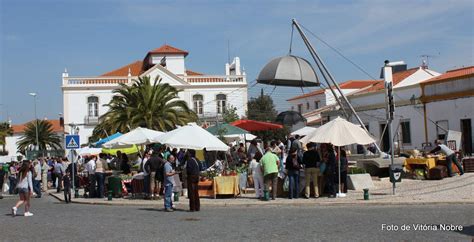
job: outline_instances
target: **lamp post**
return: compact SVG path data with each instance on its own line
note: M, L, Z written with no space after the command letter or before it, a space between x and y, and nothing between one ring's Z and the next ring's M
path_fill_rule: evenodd
M30 96L33 96L34 100L34 108L35 118L36 126L35 124L36 130L36 141L37 151L38 151L37 155L38 157L39 151L39 145L38 128L38 121L37 114L36 101L37 93L29 93Z

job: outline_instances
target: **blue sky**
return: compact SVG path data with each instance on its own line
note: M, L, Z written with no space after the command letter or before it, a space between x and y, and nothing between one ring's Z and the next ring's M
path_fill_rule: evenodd
M38 116L54 119L62 112L61 73L66 67L71 76L85 76L98 75L143 58L148 51L166 43L190 52L186 64L188 69L209 74L223 74L227 55L227 42L230 41L230 52L232 56L239 56L247 72L249 82L255 79L262 67L272 58L288 53L292 18L296 18L301 24L338 49L376 78L384 60L404 60L411 67L420 65L422 54L434 55L429 61L430 69L440 72L459 67L473 65L474 46L473 41L474 3L468 0L450 1L257 1L122 1L98 0L94 1L50 0L44 1L0 0L1 25L0 30L0 120L6 120L8 115L16 124L34 119L33 100L27 92L38 92ZM338 81L370 78L311 36L311 40ZM301 94L303 90L296 88L277 88L272 92L273 86L257 85L249 90L251 96L258 95L262 87L266 93L271 93L279 110L288 109L287 98ZM292 53L310 59L300 37L295 34Z

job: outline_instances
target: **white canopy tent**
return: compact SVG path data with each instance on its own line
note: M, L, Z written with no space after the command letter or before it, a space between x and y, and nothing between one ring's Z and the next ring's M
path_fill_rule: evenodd
M146 145L152 143L157 143L153 140L157 137L164 134L163 132L153 130L139 127L125 134L102 145L105 148L119 148L128 147L132 145Z
M102 152L102 148L96 148L84 147L76 150L77 154L81 156L90 155L97 155L101 153Z
M338 147L338 152L340 155L340 146L344 146L354 144L358 144L365 145L370 144L375 142L375 139L369 135L366 131L359 126L347 121L347 120L337 117L337 118L325 124L303 138L305 142L324 143L330 143ZM338 180L339 191L338 196L342 197L346 196L341 193L340 182L341 184L340 173L340 169L338 169L338 173L339 181ZM338 163L340 168L340 157L339 155Z
M205 148L209 151L226 151L230 148L228 146L216 137L204 129L194 123L190 123L189 125L183 126L159 136L152 139L153 142L157 142L168 145L172 147L177 148L190 149L201 150Z
M306 127L303 127L297 130L292 132L291 135L307 136L309 134L317 129L318 128L308 126L304 126Z

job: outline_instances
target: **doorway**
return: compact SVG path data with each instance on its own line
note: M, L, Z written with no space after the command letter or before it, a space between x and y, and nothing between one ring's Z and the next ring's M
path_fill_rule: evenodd
M468 154L469 155L473 153L472 150L472 132L471 119L461 119L461 131L462 135L461 144L461 149L463 150L464 154Z
M381 146L381 150L384 152L386 152L390 151L390 142L389 135L389 131L390 130L385 130L385 128L387 125L388 124L380 124L380 134L382 134L383 132L383 136L381 138L382 142ZM388 129L388 126L387 128Z

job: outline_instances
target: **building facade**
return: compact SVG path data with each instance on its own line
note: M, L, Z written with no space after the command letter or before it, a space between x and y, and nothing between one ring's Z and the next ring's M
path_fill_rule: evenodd
M118 88L120 83L129 84L140 77L148 76L153 80L157 77L161 78L163 83L167 83L180 90L179 99L184 100L203 122L214 122L221 118L227 108L235 106L238 115L243 117L246 113L248 96L246 74L241 66L239 57L235 57L231 63L225 63L225 75L208 75L186 69L186 58L188 52L168 45L164 45L156 49L149 51L143 60L139 60L99 76L89 77L76 77L70 76L66 69L62 76L62 83L64 118L65 125L77 127L81 138L81 143L86 143L91 135L94 128L99 123L99 117L109 111L104 105L109 103L113 95L113 90Z

